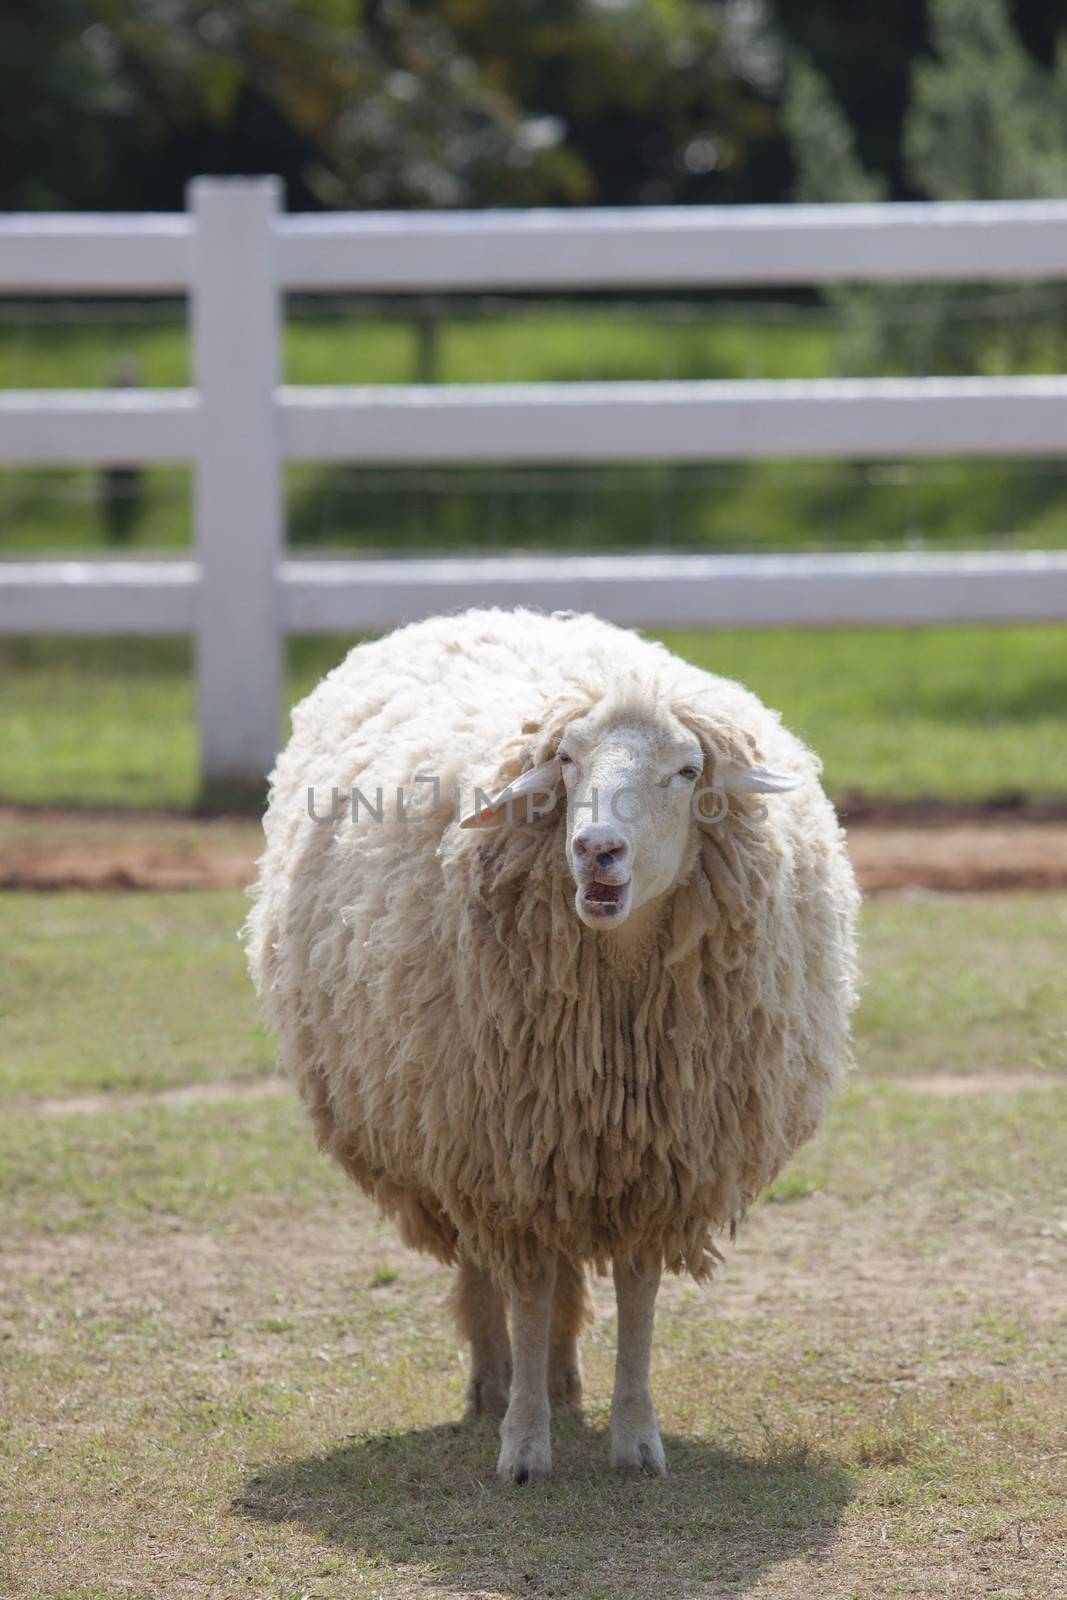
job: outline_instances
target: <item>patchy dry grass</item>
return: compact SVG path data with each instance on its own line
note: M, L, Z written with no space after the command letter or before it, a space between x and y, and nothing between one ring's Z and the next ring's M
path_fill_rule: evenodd
M270 1068L271 1048L256 1020L243 955L236 934L248 907L242 894L202 895L182 894L112 897L88 894L3 896L0 941L0 1017L4 1018L0 1065L0 1090L9 1095L93 1089L158 1089L174 1084L261 1074Z
M1061 1070L1067 1068L1067 987L1062 979L1067 943L1067 899L1060 895L987 896L964 899L918 894L870 906L864 930L864 964L867 980L859 1027L864 1073L895 1073Z
M448 1274L402 1249L314 1148L289 1096L241 1093L267 1065L232 933L243 911L240 895L4 899L0 1172L5 1211L0 1310L0 1592L6 1600L142 1597L543 1596L759 1596L777 1600L1067 1596L1064 1395L1067 1373L1066 1025L1059 983L1067 904L1056 897L880 903L867 911L868 989L860 1030L863 1069L820 1134L759 1206L711 1290L672 1280L662 1296L655 1374L672 1475L665 1483L619 1480L605 1470L614 1319L605 1285L587 1352L587 1415L556 1425L556 1479L520 1492L495 1485L493 1427L460 1425L463 1364L442 1307ZM984 1093L929 1094L925 1085L975 1073ZM196 1098L197 1084L236 1078L231 1098ZM187 1099L115 1096L186 1084Z

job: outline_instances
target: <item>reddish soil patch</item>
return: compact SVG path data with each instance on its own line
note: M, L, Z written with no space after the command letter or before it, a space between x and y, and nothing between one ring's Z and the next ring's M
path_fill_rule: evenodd
M245 887L255 876L255 861L263 843L259 822L243 818L202 819L156 813L0 808L0 888L32 890L171 890Z
M241 888L251 883L263 837L258 822L241 818L198 819L154 814L0 809L0 889L47 890L160 890ZM862 809L853 802L844 814L852 856L863 890L869 894L910 889L952 892L1067 889L1067 821L1052 808L905 806L894 812L884 805Z
M848 828L849 847L859 880L866 894L916 887L947 892L1061 889L1067 887L1067 822L1006 823L972 822L940 826L889 826L879 823L853 825Z
M45 890L174 890L246 887L254 875L253 859L243 855L204 850L175 856L163 850L141 849L127 847L101 852L65 848L14 858L0 850L0 889Z

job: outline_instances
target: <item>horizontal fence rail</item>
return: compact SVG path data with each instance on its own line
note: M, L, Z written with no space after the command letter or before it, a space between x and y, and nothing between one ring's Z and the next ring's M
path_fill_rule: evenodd
M279 216L275 226L275 281L286 291L471 292L490 290L791 286L843 282L1024 280L1067 276L1067 202L1009 201L858 205L616 208L435 213L370 213ZM196 219L180 215L25 216L0 217L0 293L182 293L195 283Z
M932 456L996 453L1010 457L1060 454L1067 446L1067 377L866 380L692 381L283 389L280 396L282 452L294 461L571 463L791 458L895 459L903 455Z
M658 627L903 624L1013 620L1052 621L1067 617L1067 552L979 553L962 556L910 552L781 556L670 555L475 557L351 560L324 558L282 561L278 572L282 623L287 634L353 633L396 626L418 616L472 606L526 606L550 611L565 597L570 609L594 611L629 625ZM0 633L184 635L194 626L204 575L195 561L39 561L7 563L0 589Z
M66 464L192 462L195 456L198 397L194 391L117 389L113 391L0 391L0 463L5 465Z
M61 293L136 294L184 294L193 284L193 243L197 229L193 217L182 215L16 215L0 218L0 293L39 296Z
M1024 377L407 386L292 387L278 381L282 298L286 291L396 293L698 288L864 282L1067 278L1067 202L1038 202L283 216L277 180L196 180L187 215L0 217L0 295L185 295L190 305L195 380L188 390L0 392L0 464L189 462L196 471L194 559L0 562L0 633L192 634L196 641L203 773L209 781L256 781L271 764L277 743L282 650L285 633L375 631L437 611L487 604L589 609L626 624L695 626L1053 620L1067 618L1067 556L1054 553L493 557L422 560L298 560L285 558L281 470L285 461L375 463L568 463L831 457L873 460L942 455L1050 456L1067 449L1067 377Z
M277 387L273 392L279 454L284 461L378 464L568 463L813 458L874 460L951 455L1049 456L1067 449L1067 377L868 380L694 381L428 386ZM0 392L0 464L194 461L196 454L199 401L195 391L52 391Z
M789 381L614 382L609 384L460 384L452 386L280 387L274 391L278 449L283 461L452 464L487 462L704 461L852 456L867 461L892 461L900 456L1046 456L1062 453L1067 442L1067 378L860 378ZM39 462L106 462L195 461L199 404L194 390L53 390L0 394L0 462L6 466Z
M198 591L202 581L201 564L191 560L84 561L39 559L31 561L11 561L0 564L0 633L19 633L27 635L72 634L82 636L130 635L135 636L189 635L196 630Z
M971 203L661 208L362 215L286 217L279 230L279 273L285 288L425 291L746 286L783 286L851 281L917 281L1055 277L1067 274L1067 206L1058 202Z
M309 634L394 626L419 615L471 606L522 605L551 611L564 599L568 609L591 611L626 625L648 627L709 627L997 621L1008 611L1017 620L1050 621L1067 617L1067 553L1033 552L1021 558L978 554L959 559L923 553L736 557L712 555L612 556L561 556L383 561L288 561L282 568L283 612L288 632Z

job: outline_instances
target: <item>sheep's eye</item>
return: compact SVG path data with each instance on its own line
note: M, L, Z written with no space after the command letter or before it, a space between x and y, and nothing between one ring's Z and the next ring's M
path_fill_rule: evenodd
M558 753L558 759L561 765L565 766L573 764L573 759L569 754L561 750Z
M691 766L686 766L679 770L678 776L688 781L695 780L699 775L698 768Z

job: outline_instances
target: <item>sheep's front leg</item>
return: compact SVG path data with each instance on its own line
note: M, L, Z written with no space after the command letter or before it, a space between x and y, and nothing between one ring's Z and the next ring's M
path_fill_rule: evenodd
M504 1297L489 1274L469 1261L464 1260L460 1262L452 1300L452 1310L460 1337L471 1344L471 1362L466 1397L467 1416L486 1413L503 1417L508 1405L511 1381L511 1352Z
M498 1477L524 1485L530 1479L547 1477L551 1473L550 1406L548 1392L548 1365L557 1260L553 1254L546 1258L537 1275L515 1286L510 1296L513 1361L513 1377L510 1401L501 1428L501 1447L497 1467Z
M610 1428L611 1466L624 1470L639 1470L654 1475L666 1476L667 1468L649 1385L649 1373L656 1297L661 1271L659 1260L652 1264L635 1265L618 1261L613 1264L618 1314L618 1349Z

